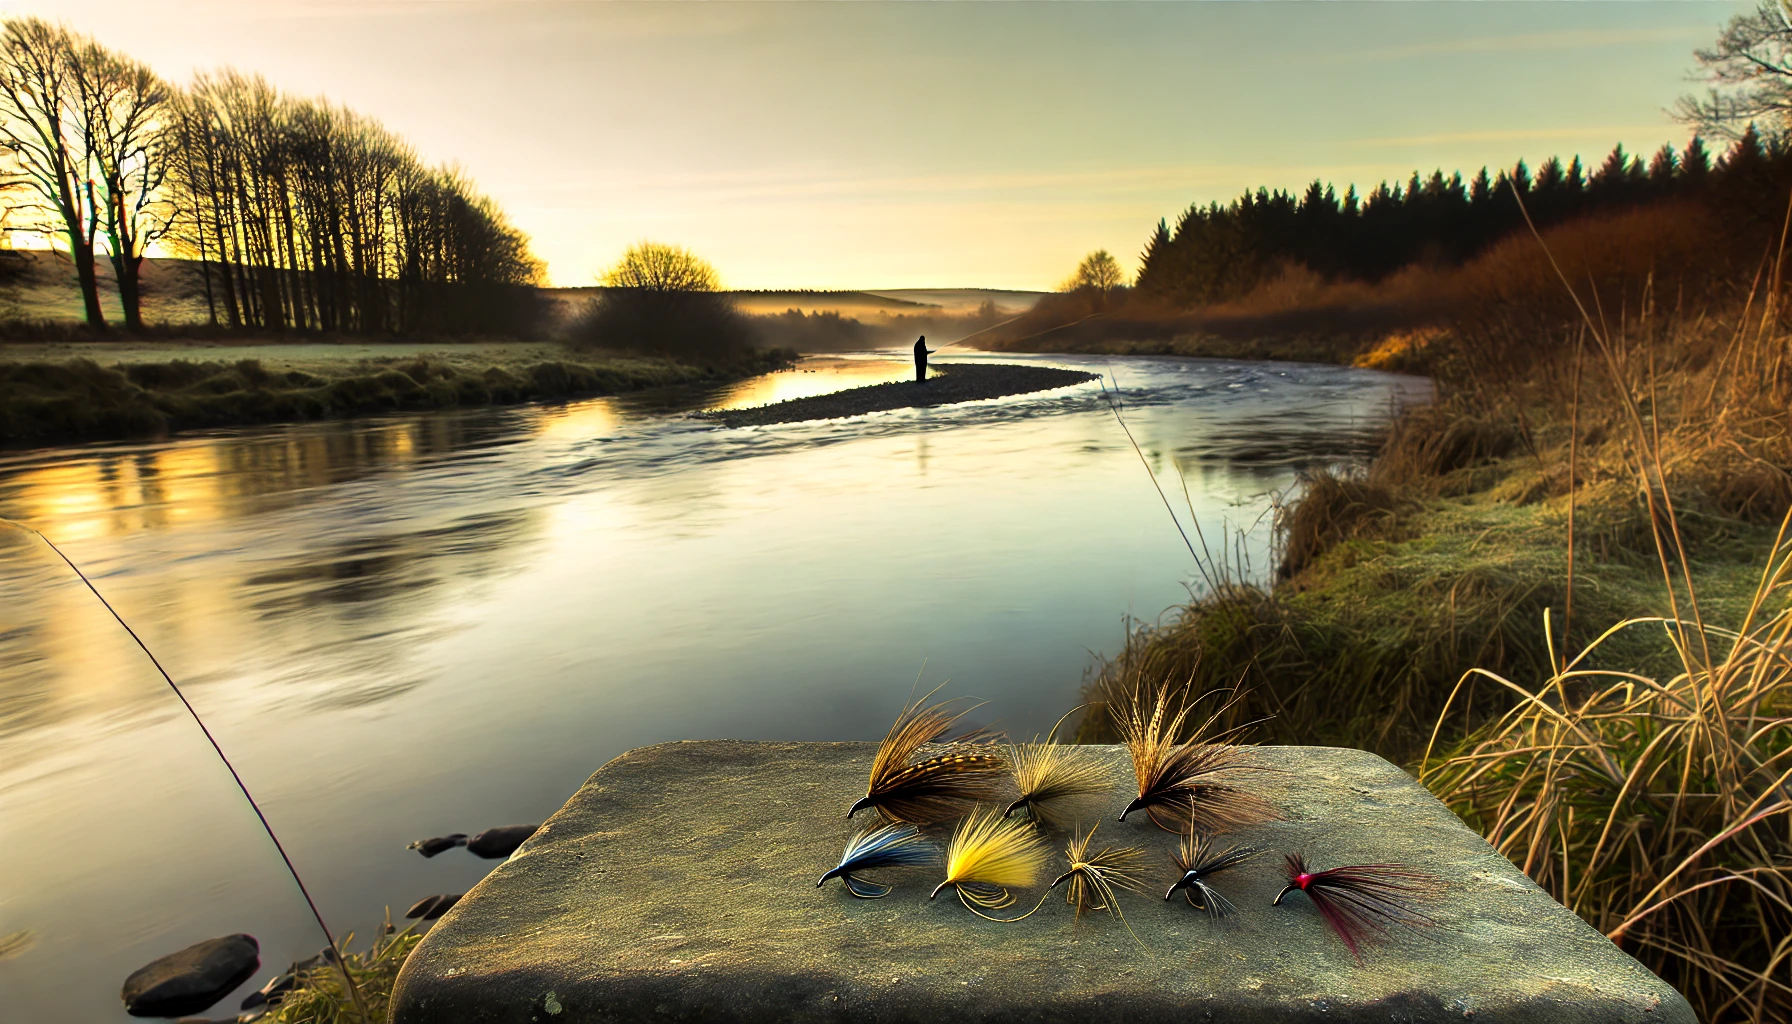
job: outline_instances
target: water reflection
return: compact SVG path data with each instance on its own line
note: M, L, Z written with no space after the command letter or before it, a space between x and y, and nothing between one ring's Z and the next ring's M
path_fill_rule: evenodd
M0 456L0 515L30 522L67 547L194 698L305 863L329 913L364 926L379 908L472 884L481 865L404 854L407 839L545 817L599 764L630 746L676 738L874 738L926 659L930 679L985 698L1002 726L1023 734L1045 729L1072 702L1090 651L1115 649L1126 614L1151 618L1202 584L1099 386L840 421L729 429L682 415L691 408L770 401L904 376L907 364L886 354L824 361L741 385L539 407L389 417ZM250 930L271 964L316 948L268 853L143 657L69 573L28 536L0 529L0 832L33 840L0 844L0 877L32 882L0 894L0 935L29 928L39 945L0 966L7 1004L31 1019L121 1020L115 986L141 961L211 934ZM1422 397L1423 383L1332 367L1281 367L1176 359L1064 360L1048 362L1117 373L1122 412L1165 491L1239 562L1267 565L1266 495L1292 483L1299 468L1361 456L1392 402Z
M711 407L733 409L752 407L829 393L847 388L866 386L910 379L914 371L912 364L892 359L881 353L858 353L849 355L826 355L810 357L793 369L763 375L720 390Z

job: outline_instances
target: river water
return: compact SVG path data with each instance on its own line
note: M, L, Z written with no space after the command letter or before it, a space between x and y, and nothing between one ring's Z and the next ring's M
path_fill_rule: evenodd
M977 720L1029 736L1072 706L1092 654L1118 649L1127 615L1151 620L1204 584L1099 383L987 402L834 421L726 430L684 415L691 407L747 405L906 376L896 353L812 358L802 368L731 386L548 406L422 414L182 436L163 442L0 453L0 515L37 526L83 567L185 689L260 800L335 928L366 933L425 895L463 892L493 866L458 849L427 861L404 847L412 839L545 819L603 762L635 745L686 738L877 739L916 685L988 700ZM126 1021L116 993L126 974L154 957L208 937L245 930L262 941L263 971L212 1013L221 1017L266 976L322 945L299 896L225 771L145 658L64 566L28 535L0 528L0 950L0 1005L0 1020ZM1427 397L1425 381L1339 367L1166 358L1057 357L1033 361L1101 372L1165 495L1243 573L1269 570L1269 503L1307 467L1361 460L1392 407Z

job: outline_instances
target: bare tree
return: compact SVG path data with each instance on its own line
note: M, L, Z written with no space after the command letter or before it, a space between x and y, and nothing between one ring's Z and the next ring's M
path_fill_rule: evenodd
M606 287L596 294L570 329L571 338L580 344L660 353L689 358L733 358L753 347L760 340L754 326L740 313L730 296L719 291L719 276L711 265L682 247L644 241L630 247L602 279Z
M1675 117L1706 133L1736 139L1751 122L1764 132L1784 135L1792 126L1792 23L1781 0L1760 0L1756 11L1734 17L1711 48L1696 51L1701 77L1711 86L1705 97L1684 96L1675 107Z
M1082 260L1073 274L1061 287L1061 291L1079 297L1090 313L1106 312L1113 293L1126 285L1126 277L1117 260L1104 248L1091 253Z
M94 161L84 132L79 69L73 55L83 43L65 29L34 18L8 20L0 37L0 147L16 168L31 197L21 208L39 214L34 225L53 238L59 233L65 238L80 287L87 322L99 328L106 323L99 299L95 259L96 238L101 221L93 179Z
M173 250L198 259L208 301L231 325L356 332L530 331L542 310L534 290L542 267L528 251L527 239L506 221L501 211L455 170L427 167L407 144L373 119L325 102L284 97L263 80L227 71L199 77L174 105L169 119L175 144L167 185L182 214L165 243Z
M1085 287L1106 294L1125 285L1125 275L1117 260L1106 249L1099 249L1085 257L1064 287L1064 291L1075 291Z
M113 53L88 40L72 53L86 147L106 199L102 219L127 329L141 329L141 268L147 248L167 233L176 210L164 191L171 160L168 120L171 113L170 90L147 65Z
M712 266L689 251L677 246L651 242L642 242L630 247L617 265L605 273L603 280L608 287L663 292L711 292L719 289L719 277Z

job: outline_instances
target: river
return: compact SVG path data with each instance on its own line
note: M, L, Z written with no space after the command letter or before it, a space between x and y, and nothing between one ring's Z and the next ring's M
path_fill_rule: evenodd
M691 407L746 405L906 376L900 353L827 357L734 386L542 406L433 413L185 435L165 441L0 453L0 515L37 526L89 573L186 691L262 803L335 928L365 934L425 895L464 892L494 865L456 849L428 861L404 848L411 839L545 819L604 761L634 746L681 738L878 739L916 685L989 701L974 718L1021 736L1044 730L1073 703L1093 655L1119 648L1127 616L1152 620L1205 584L1100 385L858 419L726 430L684 415ZM0 528L0 937L28 931L27 947L0 961L0 1020L125 1021L117 990L131 969L197 940L244 930L262 942L262 972L210 1014L221 1017L266 977L323 944L276 854L194 725L130 639L41 543ZM1164 494L1244 574L1269 572L1269 504L1304 468L1362 460L1392 407L1428 397L1426 381L1340 367L1191 359L1003 356L1102 373Z

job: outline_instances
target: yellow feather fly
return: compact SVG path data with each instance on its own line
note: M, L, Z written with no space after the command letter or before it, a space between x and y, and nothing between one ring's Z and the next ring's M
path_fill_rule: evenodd
M1065 803L1078 797L1102 794L1113 788L1107 766L1087 747L1048 741L1011 745L1008 754L1019 796L1006 810L1009 815L1024 809L1032 820L1051 828L1062 828L1065 822Z
M946 854L946 878L930 893L930 900L949 885L955 889L965 906L980 916L997 921L1020 920L990 917L977 908L993 910L1013 905L1014 899L1010 887L1031 887L1040 883L1050 852L1040 834L1023 821L1008 819L993 809L977 810L961 822L949 842Z
M1007 809L1007 816L1024 809L1032 820L1046 827L1057 829L1066 825L1066 803L1079 797L1103 794L1112 789L1108 766L1087 747L1055 742L1056 731L1068 717L1087 705L1079 705L1060 719L1042 742L1012 745L1007 750L1019 796Z

